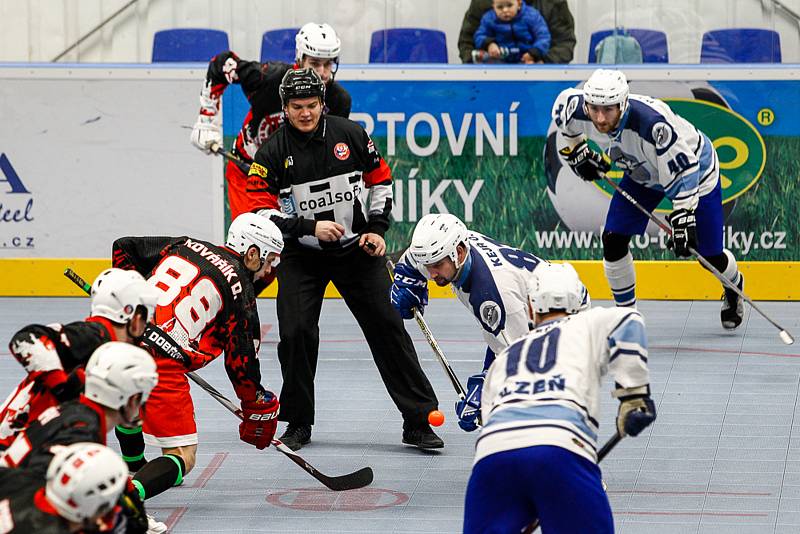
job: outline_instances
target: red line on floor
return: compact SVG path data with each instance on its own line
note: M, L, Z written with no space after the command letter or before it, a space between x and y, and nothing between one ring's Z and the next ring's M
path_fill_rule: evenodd
M619 512L615 511L614 515L635 515L656 516L660 515L667 516L703 516L726 517L768 517L769 513L757 512L750 513L732 512L712 512L708 511L698 512L659 511L623 511Z
M606 493L613 494L624 494L647 495L676 495L680 496L699 495L730 496L771 496L773 493L765 492L736 492L714 491L689 491L643 490L610 490Z
M225 452L223 453L215 453L209 463L190 487L193 488L203 488L216 472L229 454Z
M262 340L264 339L271 329L272 328L272 324L267 323L263 323L261 324L260 335Z
M650 350L673 350L687 352L693 352L716 353L742 355L769 356L791 358L800 358L800 354L779 353L771 352L745 351L722 349L717 349L693 347L660 346L650 346Z
M175 526L181 519L188 509L188 507L165 507L151 506L147 505L147 512L172 510L170 514L164 522L168 530L172 530Z

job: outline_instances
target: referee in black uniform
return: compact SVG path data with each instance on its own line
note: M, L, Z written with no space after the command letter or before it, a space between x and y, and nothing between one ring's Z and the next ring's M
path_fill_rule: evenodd
M286 122L258 150L248 176L248 190L266 194L269 203L259 213L270 217L282 231L286 240L278 272L277 312L280 338L278 352L283 378L280 419L289 423L281 440L295 451L309 442L314 421L314 380L318 356L319 334L318 324L325 288L332 280L361 327L388 392L404 417L402 442L422 448L441 448L444 444L428 425L427 414L438 407L436 396L420 365L411 340L398 313L393 309L387 297L391 283L384 266L385 243L383 237L389 226L392 203L391 172L366 132L355 121L323 114L325 85L311 68L287 71L279 87Z

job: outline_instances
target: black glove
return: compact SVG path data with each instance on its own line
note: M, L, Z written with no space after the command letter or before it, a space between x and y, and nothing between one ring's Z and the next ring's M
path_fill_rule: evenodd
M617 419L617 430L621 436L636 436L639 434L656 419L656 410L653 402L649 395L631 395L633 396L620 397L620 404Z
M567 148L561 149L560 154L565 158L567 163L575 173L585 181L592 181L602 179L611 167L610 163L603 154L593 151L584 140L583 141L571 150Z
M673 249L677 257L690 257L691 255L689 248L697 249L697 228L694 210L678 209L672 212L668 218L673 230L672 237L668 242L668 247Z

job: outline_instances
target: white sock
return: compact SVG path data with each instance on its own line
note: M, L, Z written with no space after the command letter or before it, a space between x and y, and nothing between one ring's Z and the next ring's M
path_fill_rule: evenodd
M731 252L727 249L724 249L723 252L728 259L728 263L726 268L721 274L726 278L735 284L738 284L740 279L741 274L738 270L738 266L735 258Z
M615 302L617 306L636 307L635 286L636 281L634 265L632 254L629 251L624 257L619 260L611 262L604 259L603 263L606 277L609 283Z

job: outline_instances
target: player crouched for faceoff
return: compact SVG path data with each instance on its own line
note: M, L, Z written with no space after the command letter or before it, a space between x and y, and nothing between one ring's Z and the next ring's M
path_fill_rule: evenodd
M91 315L85 320L66 324L28 325L15 333L9 344L10 351L28 374L0 407L0 450L5 449L14 438L15 433L37 418L46 409L64 402L77 399L83 388L84 366L94 351L103 343L114 341L136 344L141 340L148 318L155 310L157 291L138 273L111 268L100 273L92 286Z
M117 534L129 534L133 532L118 503L123 496L128 480L127 466L114 451L98 443L80 442L59 448L48 464L46 474L37 470L0 468L0 531L4 534L70 534L80 532L113 532Z
M723 247L723 211L718 157L710 139L686 120L673 112L665 102L641 95L630 94L626 77L620 70L597 69L580 89L567 89L558 96L553 108L553 118L558 129L557 146L562 159L585 181L602 180L612 161L625 172L619 186L651 213L665 197L672 201L673 212L667 217L673 231L670 245L677 257L691 257L690 247L707 259L723 276L742 289L743 279L733 254ZM610 204L602 236L605 273L617 306L635 306L635 271L629 243L632 236L644 234L650 219L619 193L615 191ZM721 322L724 329L733 330L741 324L744 314L743 299L733 291L723 287ZM592 150L587 143L587 137L597 141L608 156Z
M152 497L181 482L183 478L194 466L198 441L193 404L186 373L205 366L224 352L226 372L241 403L244 419L239 428L240 439L261 449L268 447L275 433L279 405L277 397L262 386L257 351L260 340L253 336L260 326L253 282L267 275L278 262L283 245L281 233L269 219L246 212L235 219L229 229L225 246L221 247L188 237L125 237L114 242L114 265L149 275L149 282L159 290L154 322L180 346L185 356L182 360L165 357L156 358L159 381L142 413L144 442L162 449L163 455L149 462L135 473L134 481L143 499ZM128 455L129 443L121 443L123 455Z
M431 279L440 287L450 284L459 301L471 312L482 329L487 348L482 372L469 377L466 389L466 398L455 403L460 427L466 431L474 431L480 422L480 395L486 371L498 353L529 332L527 281L531 274L547 262L525 251L511 247L479 233L468 229L462 221L452 214L427 214L417 224L408 248L394 268L394 282L391 289L391 302L404 319L412 319L415 307L422 314L428 302L427 280ZM581 283L581 310L590 307L590 297Z
M539 517L543 533L610 533L614 531L612 514L597 462L599 391L603 375L608 371L615 379L614 396L621 401L616 423L620 435L636 436L656 419L655 406L650 397L645 326L641 314L630 308L595 308L578 313L581 303L582 284L571 264L542 264L531 277L528 291L534 330L499 354L488 370L482 394L483 428L476 444L475 462L466 492L464 532L477 534L518 532Z

